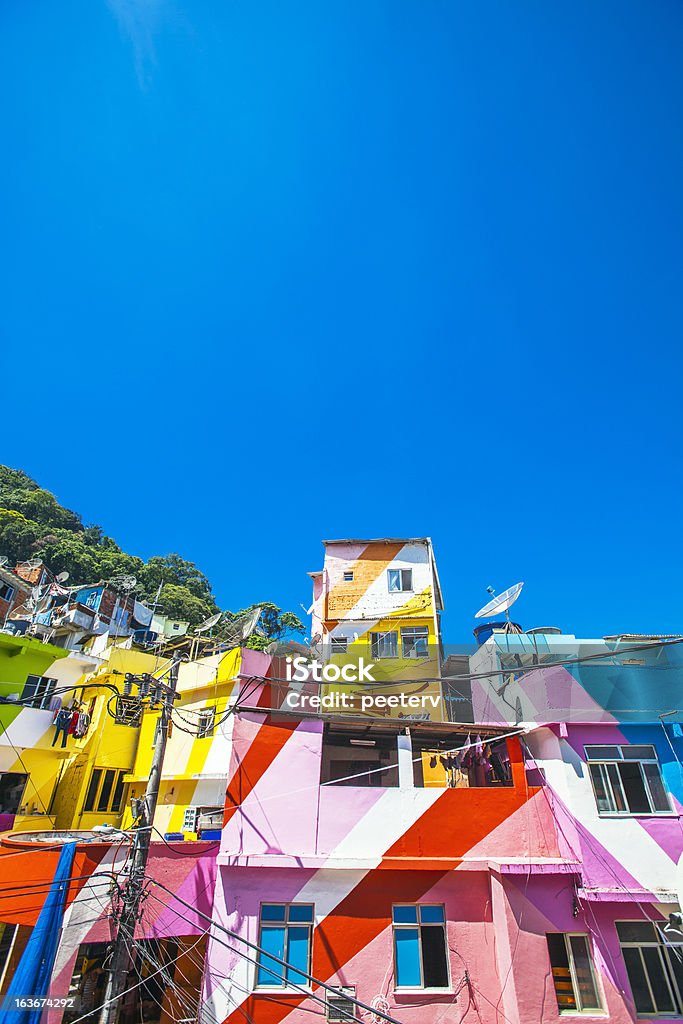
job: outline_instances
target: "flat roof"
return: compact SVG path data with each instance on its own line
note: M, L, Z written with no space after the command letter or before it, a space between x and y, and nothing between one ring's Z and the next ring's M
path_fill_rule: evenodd
M349 538L330 540L322 540L323 546L338 544L394 544L398 543L402 544L411 543L431 544L431 538L427 537L397 538L392 538L383 537L379 538Z

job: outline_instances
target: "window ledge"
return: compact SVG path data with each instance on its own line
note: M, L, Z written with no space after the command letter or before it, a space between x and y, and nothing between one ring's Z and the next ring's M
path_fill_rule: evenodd
M451 986L447 987L429 988L415 987L411 988L407 987L399 988L395 988L393 991L394 996L409 995L413 996L418 995L453 995L455 990Z
M599 818L616 819L622 819L627 820L645 818L679 818L680 816L676 811L663 811L661 812L639 812L631 813L609 812L598 812Z
M300 988L272 987L258 986L252 990L252 995L257 996L260 994L271 996L274 994L285 996L300 996L304 994L308 995L313 994L313 989L306 986L301 986Z

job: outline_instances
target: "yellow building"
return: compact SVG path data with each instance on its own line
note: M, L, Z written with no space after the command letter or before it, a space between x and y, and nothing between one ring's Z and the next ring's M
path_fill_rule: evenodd
M243 652L236 650L180 664L177 690L181 698L175 702L166 750L158 803L154 824L161 834L195 839L201 829L212 831L221 828L230 760L233 717L230 710L236 694ZM148 780L153 750L158 738L160 711L147 709L143 712L139 744L132 771L124 778L130 785L130 798L142 798ZM132 824L132 814L129 806L124 817L124 826Z
M443 603L432 545L429 538L325 541L324 569L309 574L313 580L312 641L328 664L321 694L345 693L354 698L354 710L374 717L381 716L446 720L440 683L442 656L440 621ZM366 665L372 665L370 676L358 674L358 684L343 685L342 666L359 665L361 657ZM334 680L335 664L340 670L340 681ZM334 711L351 709L333 706Z

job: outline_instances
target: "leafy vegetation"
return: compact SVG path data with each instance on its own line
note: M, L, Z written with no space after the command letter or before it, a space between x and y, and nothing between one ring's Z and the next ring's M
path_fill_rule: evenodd
M193 627L219 610L208 578L196 565L175 553L152 556L146 561L126 553L98 525L84 525L79 514L61 506L52 493L42 488L23 471L0 465L0 554L7 556L9 565L39 557L56 574L66 570L70 576L70 583L90 583L109 580L116 576L131 575L137 579L136 596L150 604L159 593L158 608L173 619L188 620ZM289 634L303 634L304 627L296 615L268 602L261 604L263 610L259 625L265 635L253 634L245 645L261 650L274 639L280 639ZM225 612L218 634L248 609L236 613Z

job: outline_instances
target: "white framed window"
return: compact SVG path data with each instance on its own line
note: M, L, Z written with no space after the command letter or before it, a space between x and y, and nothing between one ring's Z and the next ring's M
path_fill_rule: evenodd
M633 745L586 745L585 751L599 815L605 816L618 815L636 815L671 814L671 806L663 781L659 764L654 746L646 744Z
M0 600L3 600L5 602L9 602L13 599L15 592L15 588L10 585L6 583L0 583Z
M371 632L371 657L376 660L387 658L398 658L398 634L395 630L390 632Z
M100 595L100 591L92 591L88 596L85 603L86 607L93 609L96 609L98 605L98 600Z
M343 582L352 582L354 579L354 571L344 571L343 576Z
M599 993L587 935L582 933L547 933L546 937L556 998L560 1013L583 1013L601 1011L602 1005Z
M200 810L200 808L195 806L189 806L184 810L183 821L181 831L184 833L193 833L197 831L197 822Z
M658 927L651 921L616 921L616 928L637 1012L648 1018L678 1016L683 1014L683 944L664 940Z
M401 635L402 649L404 658L428 658L428 649L429 631L427 626L416 626L414 627L401 627Z
M449 971L446 936L445 910L443 905L419 904L415 905L394 905L392 909L395 985L395 989L428 989L449 988Z
M197 738L208 738L214 735L216 708L212 707L201 710L199 714L197 729Z
M306 987L310 985L310 968L314 911L314 904L296 903L285 904L263 903L260 909L259 944L261 951L258 956L255 986L269 988L287 988L290 983ZM287 967L279 963L273 957L286 961Z
M331 654L340 654L347 653L348 645L348 638L344 636L333 637L331 639Z
M413 591L412 573L412 569L387 569L388 589L390 593L394 592Z

